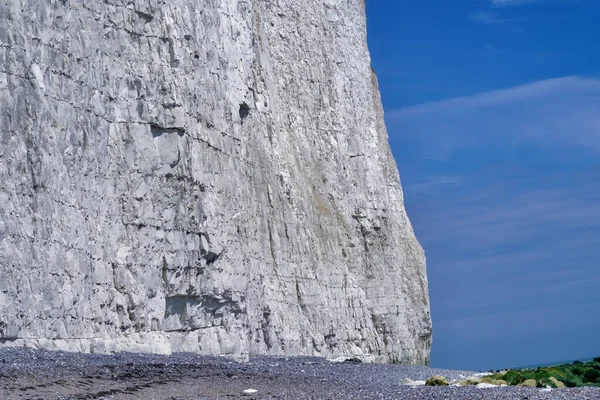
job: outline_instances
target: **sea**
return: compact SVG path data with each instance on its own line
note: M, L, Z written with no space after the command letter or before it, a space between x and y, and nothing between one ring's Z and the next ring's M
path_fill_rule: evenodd
M532 369L542 367L546 367L559 365L566 364L570 364L576 361L587 362L591 361L596 357L592 357L588 358L581 358L563 361L540 364L530 365L526 366L522 366L515 368L510 368L513 369Z

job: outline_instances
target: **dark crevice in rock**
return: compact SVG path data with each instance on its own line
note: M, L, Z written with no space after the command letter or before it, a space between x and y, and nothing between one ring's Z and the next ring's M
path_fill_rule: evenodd
M305 311L306 313L306 305L303 300L298 280L296 280L295 284L297 300L298 304L304 313Z
M144 19L146 23L147 23L151 22L154 18L154 16L150 14L140 11L136 10L135 12L140 18Z
M270 250L273 261L274 264L277 265L277 261L275 249L275 245L271 229L271 225L270 221L267 225L269 238Z
M103 24L105 28L112 28L123 31L130 35L134 37L138 37L153 38L165 41L173 40L171 38L162 36L152 35L140 33L123 27L118 25L117 23L109 19L108 18L107 23Z
M220 258L223 253L224 252L222 252L218 254L214 252L210 251L209 251L201 258L204 258L206 262L207 265L210 265L214 263Z
M173 229L162 226L143 223L141 222L133 222L123 221L123 225L126 227L133 227L138 229L151 228L159 231L170 232L181 232L189 235L208 236L204 232L196 231L192 231L188 229L179 229L173 228Z
M164 179L167 181L188 182L190 185L197 186L201 193L206 191L206 185L195 180L192 177L184 175L176 175L172 173L169 172L164 175Z
M163 286L166 287L167 287L169 283L168 274L168 264L166 260L166 258L163 254L162 266L161 271L161 275L163 282Z
M173 127L169 128L163 127L159 125L153 124L151 124L151 131L153 138L156 138L161 136L165 134L176 133L179 137L183 137L185 133L185 129L181 127Z
M169 55L170 59L169 62L171 67L174 68L179 66L179 61L176 57L175 52L174 43L173 39L167 37L166 41L168 44Z
M7 324L2 321L0 321L0 338L3 338L5 335L6 325Z
M263 336L263 340L265 345L268 350L272 349L273 345L273 339L271 336L270 330L268 329L271 324L271 313L270 308L267 306L263 308L263 317L261 321L261 328Z
M176 167L179 163L181 159L181 154L179 151L177 160L174 161L169 164L170 168L172 168L172 169Z
M168 109L172 109L180 107L182 107L182 104L176 103L163 103L162 106L163 108Z
M207 326L205 327L187 328L175 329L165 330L165 332L185 333L198 331L201 330L207 329L213 327L211 326Z
M250 108L247 103L244 102L240 104L239 109L239 115L242 120L249 116L250 112Z
M209 142L206 140L199 138L192 138L192 139L205 144L208 147L227 156L235 158L237 158L225 152L221 149L213 145Z

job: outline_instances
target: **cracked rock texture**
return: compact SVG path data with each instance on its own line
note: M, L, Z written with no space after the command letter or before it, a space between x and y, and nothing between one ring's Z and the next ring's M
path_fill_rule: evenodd
M0 3L0 345L37 347L87 352L133 351L167 353L178 351L245 356L250 353L330 356L355 356L379 362L426 363L429 357L431 330L425 259L405 212L397 169L389 148L376 79L370 67L363 0L45 0L7 0Z

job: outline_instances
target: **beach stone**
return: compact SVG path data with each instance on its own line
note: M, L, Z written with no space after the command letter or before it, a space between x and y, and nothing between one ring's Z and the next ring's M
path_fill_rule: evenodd
M528 379L518 384L517 386L532 387L536 387L537 385L537 383L535 379Z
M468 380L464 380L464 379L462 380L458 380L452 383L451 385L454 386L468 386L470 384Z
M552 383L554 388L564 388L566 387L564 383L560 381L556 378L554 377L550 377L549 379Z
M474 375L472 376L470 376L465 379L469 385L474 385L483 381L483 377Z
M124 351L135 352L222 354L245 360L249 354L311 355L331 358L348 357L371 361L428 364L432 333L425 257L406 214L398 170L389 145L375 72L371 68L367 45L364 1L318 0L239 1L147 0L34 1L4 0L0 8L0 345L101 353Z
M485 383L492 384L497 386L504 385L508 385L507 381L498 379L492 379L488 377L484 377L481 382L481 383Z

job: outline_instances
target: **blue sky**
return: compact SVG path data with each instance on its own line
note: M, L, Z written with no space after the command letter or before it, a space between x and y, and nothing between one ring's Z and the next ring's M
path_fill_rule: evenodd
M484 370L545 363L600 355L600 51L600 0L402 0L367 0L369 47L380 84L391 145L401 174L408 214L427 255L434 334L432 366Z

